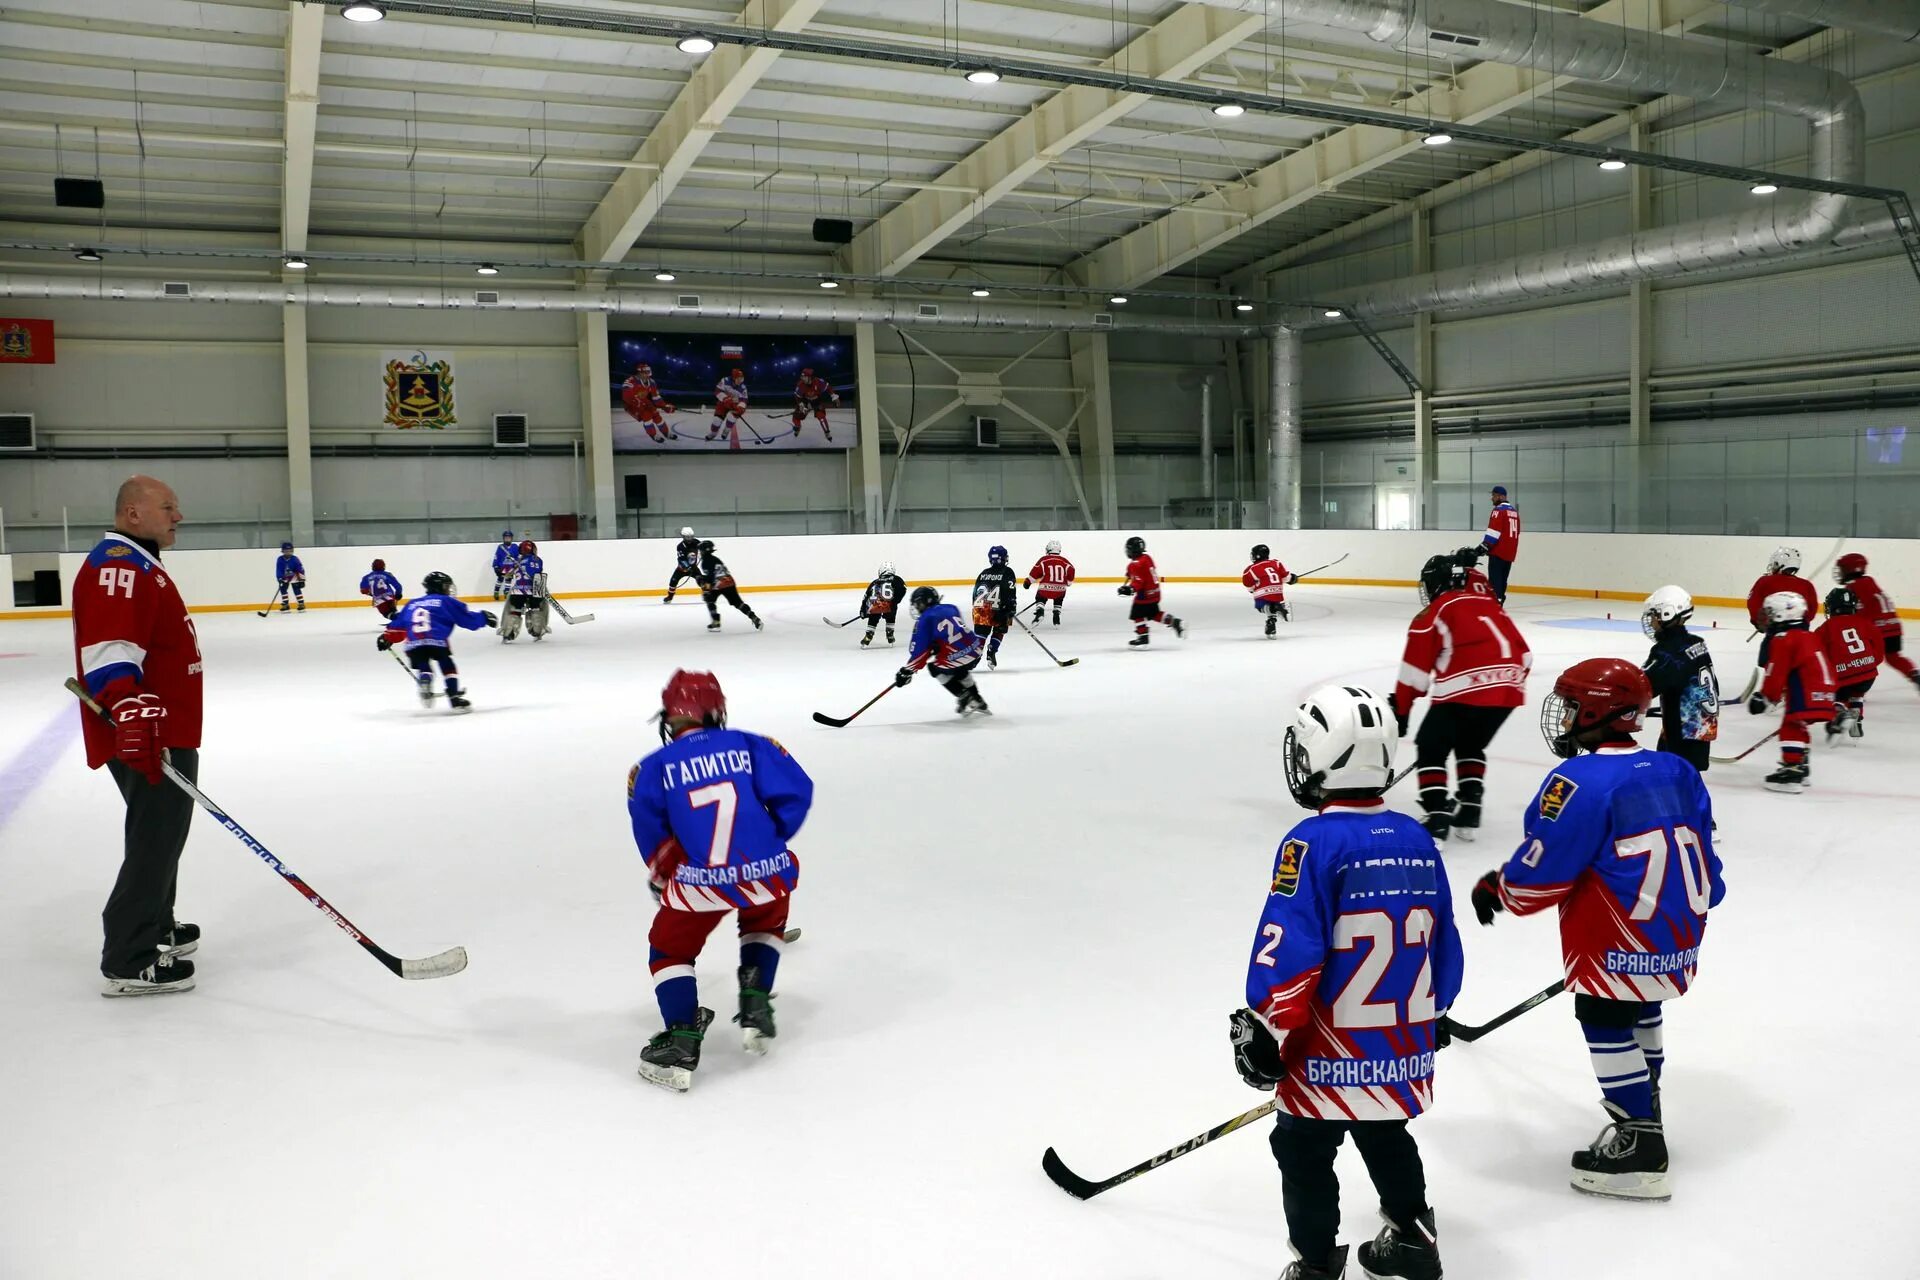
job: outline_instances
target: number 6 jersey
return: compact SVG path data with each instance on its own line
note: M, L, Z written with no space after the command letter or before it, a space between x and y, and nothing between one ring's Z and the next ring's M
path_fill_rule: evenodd
M1525 840L1501 872L1500 898L1517 916L1559 906L1566 986L1574 992L1623 1001L1655 1001L1683 995L1693 980L1708 911L1724 897L1721 863L1712 847L1712 806L1699 772L1679 756L1631 747L1611 747L1559 763L1540 787L1525 817Z

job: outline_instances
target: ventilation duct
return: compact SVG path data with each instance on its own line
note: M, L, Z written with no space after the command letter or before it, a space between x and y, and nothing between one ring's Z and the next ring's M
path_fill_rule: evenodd
M1821 26L1847 29L1891 38L1905 42L1920 40L1920 3L1915 0L1726 0L1729 4L1755 11Z

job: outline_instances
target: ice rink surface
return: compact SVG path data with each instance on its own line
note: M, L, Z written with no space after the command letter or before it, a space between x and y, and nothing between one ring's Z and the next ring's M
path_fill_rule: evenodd
M1331 679L1391 687L1413 592L1301 585L1293 623L1270 643L1237 587L1170 586L1167 602L1192 628L1137 652L1111 587L1082 586L1044 639L1082 664L1059 670L1018 630L982 685L995 717L966 723L924 676L842 731L813 725L812 710L844 715L886 684L902 655L821 623L854 612L856 594L750 594L769 626L707 635L697 602L582 601L599 619L534 644L458 635L475 714L422 713L363 609L200 618L209 698L202 787L321 893L397 955L468 946L471 969L441 982L403 983L381 969L218 826L199 815L181 868L180 915L204 926L195 993L130 1002L98 996L98 914L118 863L121 805L106 774L85 770L67 693L72 637L67 622L0 622L0 832L6 903L0 1000L0 1276L10 1280L523 1277L1066 1277L1102 1280L1275 1277L1288 1259L1278 1180L1260 1124L1086 1204L1058 1192L1038 1169L1050 1143L1079 1173L1101 1178L1254 1105L1225 1042L1279 839L1302 814L1285 795L1278 746L1292 700ZM1814 754L1814 789L1797 797L1764 792L1772 748L1711 774L1729 890L1707 933L1697 987L1668 1011L1665 1097L1675 1199L1661 1207L1587 1199L1566 1187L1568 1156L1602 1127L1597 1088L1566 997L1439 1059L1434 1111L1417 1123L1449 1276L1464 1280L1914 1275L1915 1107L1886 1095L1920 1056L1913 980L1920 695L1890 674L1870 702L1865 744ZM806 930L780 968L774 1053L750 1060L729 1025L735 953L719 932L701 964L702 1001L721 1012L691 1094L675 1097L636 1078L636 1054L658 1023L645 962L651 904L625 819L624 774L652 746L659 688L676 665L717 671L737 726L779 737L819 783L792 921ZM1481 1022L1559 976L1552 918L1473 923L1466 891L1510 852L1549 758L1534 719L1556 672L1582 656L1644 656L1637 628L1603 622L1604 604L1515 596L1537 662L1529 701L1495 740L1482 840L1446 850L1468 952L1460 1019ZM1753 651L1733 614L1701 611L1729 695L1744 685ZM1349 1242L1378 1228L1365 1170L1351 1151L1340 1162ZM1774 725L1729 708L1721 750L1745 748Z

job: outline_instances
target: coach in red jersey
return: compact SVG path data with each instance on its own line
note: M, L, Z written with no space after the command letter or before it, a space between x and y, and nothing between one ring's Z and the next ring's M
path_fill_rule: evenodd
M1492 507L1487 528L1483 536L1482 546L1488 556L1488 576L1492 594L1504 606L1510 572L1517 553L1521 529L1519 515L1504 486L1494 486L1490 492Z
M199 927L174 920L177 869L194 806L190 797L162 775L163 757L188 780L196 780L202 718L202 663L195 630L178 589L161 562L161 552L173 544L182 515L177 497L167 484L138 475L123 483L115 499L115 527L90 552L71 590L77 673L110 720L82 711L88 766L107 766L127 805L122 868L103 912L102 970L106 996L159 994L193 989L193 965L182 958L197 948Z

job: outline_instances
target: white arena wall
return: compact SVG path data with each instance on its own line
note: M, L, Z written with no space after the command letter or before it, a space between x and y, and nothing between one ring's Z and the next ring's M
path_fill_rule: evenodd
M864 586L881 560L891 560L910 583L970 584L995 541L1008 545L1016 569L1025 570L1050 538L1059 538L1086 583L1117 583L1124 568L1124 530L1055 532L743 537L720 539L720 551L746 592ZM1677 582L1706 604L1738 604L1780 539L1748 537L1533 533L1525 535L1513 581L1515 590L1612 600L1638 600L1660 585ZM1237 582L1252 543L1266 541L1290 568L1301 571L1348 554L1347 560L1317 580L1325 584L1410 585L1425 557L1479 540L1480 531L1229 531L1157 531L1145 535L1161 571L1169 580ZM357 584L376 556L412 590L430 570L445 570L468 596L490 591L492 543L302 549L310 604L361 605ZM672 565L672 539L627 539L549 542L541 547L555 593L563 598L661 595ZM165 557L191 607L203 610L260 608L273 592L273 552L256 550L184 550ZM1866 554L1880 583L1900 602L1920 606L1920 540L1847 539L1844 549ZM1800 540L1808 572L1840 551L1842 539ZM0 602L0 617L58 616L60 608L12 608L9 596ZM78 553L58 556L63 583L71 584L85 557ZM1823 566L1815 580L1823 593L1831 577ZM0 557L0 570L12 576L8 557Z

